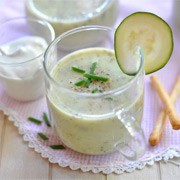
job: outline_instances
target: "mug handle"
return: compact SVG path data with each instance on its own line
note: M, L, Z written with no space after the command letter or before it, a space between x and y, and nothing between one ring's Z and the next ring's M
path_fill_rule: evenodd
M127 130L131 136L131 140L130 143L118 143L118 141L115 145L115 148L127 159L131 161L134 161L141 157L145 154L146 148L146 143L144 133L140 126L140 123L137 123L137 120L130 114L123 109L120 110L116 112L116 114L117 117Z

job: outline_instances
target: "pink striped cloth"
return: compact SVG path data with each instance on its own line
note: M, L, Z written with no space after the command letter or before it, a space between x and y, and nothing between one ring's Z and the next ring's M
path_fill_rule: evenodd
M31 147L45 158L48 158L50 162L58 164L63 167L69 166L72 169L80 169L83 171L87 171L91 170L95 173L100 172L107 174L112 172L119 173L126 172L131 172L137 168L142 169L147 164L151 165L156 161L163 160L167 160L174 157L180 157L180 131L173 130L169 122L167 124L159 144L155 147L151 147L147 145L147 151L144 157L135 162L126 161L119 153L111 153L113 154L94 156L81 154L67 148L64 150L54 150L48 147L49 145L56 144L60 144L61 140L55 134L52 128L48 127L44 124L39 126L27 121L27 117L31 116L42 119L42 113L48 111L45 97L36 101L30 102L18 102L8 97L3 90L2 86L0 86L0 108L3 110L5 114L9 115L9 120L13 121L14 125L19 129L19 133L23 134L23 139L29 142L29 147ZM145 95L144 114L142 122L142 127L145 133L146 139L148 144L148 139L160 111L163 106L156 93L152 87L148 76L145 77ZM180 73L180 42L179 36L175 33L174 39L175 43L173 55L167 65L161 70L155 73L159 78L167 91L170 92L177 77ZM172 23L172 15L170 10L172 7L171 0L158 5L164 9L159 8L156 1L156 6L148 2L139 4L139 6L131 1L133 7L125 1L121 1L125 3L121 5L121 11L117 20L118 24L127 15L135 11L141 10L146 11L148 9L166 19L170 23ZM12 17L23 16L25 15L24 6L24 0L13 1L9 0L5 0L1 2L0 14L1 20L4 20ZM37 137L37 132L44 132L49 137L49 141L46 142ZM175 105L177 111L180 115L180 98ZM173 26L173 30L175 31L175 26Z

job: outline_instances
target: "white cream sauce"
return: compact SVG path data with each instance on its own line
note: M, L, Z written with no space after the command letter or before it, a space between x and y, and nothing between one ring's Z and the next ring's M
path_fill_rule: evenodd
M42 65L42 56L44 52L47 47L47 42L43 38L36 36L27 36L19 39L8 42L0 46L0 79L4 86L4 88L7 94L16 100L25 101L33 100L43 95L44 93L44 85Z

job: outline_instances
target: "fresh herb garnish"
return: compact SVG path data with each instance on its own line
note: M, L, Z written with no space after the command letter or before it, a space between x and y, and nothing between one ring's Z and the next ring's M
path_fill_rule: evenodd
M92 90L91 93L102 92L104 92L100 89L96 88Z
M95 63L92 63L90 70L90 73L86 73L85 70L72 66L72 70L77 71L75 72L83 73L83 76L87 78L87 80L81 80L75 83L76 86L84 86L88 88L92 80L96 80L105 82L109 80L109 78L95 75L94 73L97 65L97 62L93 62ZM92 93L98 92L97 91L101 92L103 91L97 90L92 90Z
M44 121L48 127L51 127L51 125L48 117L46 113L44 111L43 116Z
M62 145L50 145L49 147L55 150L62 150L66 148ZM40 123L41 125L42 121L33 117L28 117L28 120L35 123L39 125ZM41 132L38 132L37 135L42 139L45 141L48 141L49 139L46 135ZM48 117L46 113L43 113L43 118L45 122L47 125L47 126L51 127L51 125L49 121Z
M85 73L85 70L72 66L72 70L79 73Z
M60 149L64 149L66 148L62 145L50 145L52 146L48 146L51 147L51 148L56 150Z
M96 88L91 91L92 93L96 93L98 90L98 88Z
M39 132L40 133L37 133L40 138L44 140L48 140L49 138L45 135L43 133Z
M92 63L92 65L90 69L90 74L94 74L95 69L97 64L97 62L93 62L95 63Z
M112 97L108 97L106 98L108 101L112 101L114 99Z
M42 121L33 117L28 117L28 120L32 122L40 125L42 122Z
M99 80L105 82L109 80L109 78L104 77L95 75L93 74L86 73L85 72L84 77L96 80Z
M85 83L86 88L88 88L90 85L91 81L92 80L88 78Z
M76 86L81 86L85 85L86 81L84 80L82 80L75 83Z
M95 69L97 64L97 62L93 62L95 63L92 63L90 70L90 74L94 74ZM88 88L91 82L91 78L88 78L86 81L86 87Z

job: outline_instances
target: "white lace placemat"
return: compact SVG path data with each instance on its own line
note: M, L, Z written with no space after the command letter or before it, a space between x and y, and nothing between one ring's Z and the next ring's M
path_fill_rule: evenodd
M107 174L114 172L118 174L125 172L132 172L136 169L143 169L147 165L153 165L155 161L172 159L174 157L180 157L180 131L173 131L169 122L168 122L159 144L155 147L150 147L148 144L148 139L154 124L162 107L162 105L158 97L150 84L149 77L146 75L145 84L145 92L144 115L142 122L142 127L144 130L147 142L147 151L144 157L135 162L126 161L119 153L113 153L111 154L98 156L86 155L81 154L67 148L63 150L54 150L49 147L49 145L56 144L61 144L61 140L56 136L52 128L50 128L43 124L39 126L27 121L27 117L32 116L41 119L43 112L48 112L45 98L33 102L25 103L21 103L8 98L0 86L0 107L18 129L19 133L23 135L23 139L28 142L28 146L41 154L42 157L47 158L50 162L59 164L60 166L65 167L69 166L73 170L80 169L84 172L89 171L96 173L100 172ZM175 50L171 59L167 66L158 72L156 73L169 93L173 85L178 74L180 74L180 60L179 62L180 53L179 49L180 47L178 37L176 39ZM167 19L171 13L170 9L172 4L170 0L168 3L159 3L160 8L157 7L157 0L155 4L150 1L148 5L142 2L138 4L136 1L132 6L132 0L128 5L128 1L121 1L123 8L122 8L117 21L119 24L120 19L124 18L128 11L129 13L135 11L141 10L145 11L146 10L156 12ZM11 18L9 17L23 16L25 15L24 8L24 0L14 1L7 0L2 2L1 11L1 20ZM49 137L49 141L44 141L37 136L37 132L42 132ZM180 115L180 99L176 104L176 109Z
M147 146L147 151L144 157L135 162L131 162L124 159L120 154L116 152L111 154L94 156L92 155L85 155L74 151L66 147L65 149L61 150L55 150L48 147L51 145L58 144L62 144L60 138L58 138L54 132L52 127L49 127L44 123L40 125L37 125L27 120L28 117L31 116L41 119L43 112L48 112L45 98L43 98L33 102L24 103L13 100L6 95L0 86L0 97L1 101L0 108L5 113L18 129L19 133L23 135L23 139L28 142L28 146L33 149L37 152L41 154L41 156L48 159L51 163L58 163L60 166L65 167L69 166L73 170L81 169L83 172L90 171L97 173L101 172L107 174L114 172L118 174L125 172L132 172L136 169L141 169L145 167L145 165L153 165L155 161L165 160L165 161L174 157L180 157L180 131L176 131L172 130L170 123L167 123L166 129L163 133L162 138L158 146L154 147ZM158 99L156 94L152 88L149 81L149 77L146 77L145 86L145 95L144 116L142 122L142 127L144 130L147 141L148 145L148 138L161 107L160 101ZM43 140L37 136L38 131L46 134L49 138L48 142ZM162 77L161 80L167 82L166 86L170 88L173 82L168 83L163 75L158 75ZM180 113L180 100L176 104L176 108ZM173 74L168 78L172 78ZM169 64L172 66L173 62Z

